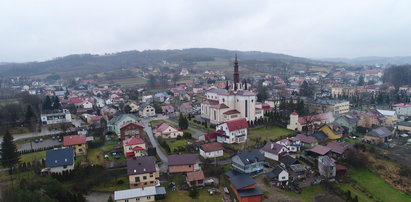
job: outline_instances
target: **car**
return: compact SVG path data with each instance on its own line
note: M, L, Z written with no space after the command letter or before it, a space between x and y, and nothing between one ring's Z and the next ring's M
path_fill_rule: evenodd
M60 138L59 137L58 142L62 142L62 139Z
M39 143L41 141L39 139L35 139L34 141L35 143Z
M40 138L39 141L42 142L43 142L43 138Z
M52 140L55 140L56 138L56 136L52 136Z

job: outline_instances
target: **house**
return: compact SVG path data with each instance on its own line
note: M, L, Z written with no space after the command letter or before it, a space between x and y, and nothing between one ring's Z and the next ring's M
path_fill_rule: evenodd
M334 140L342 138L344 133L344 128L338 124L337 123L333 123L331 124L324 124L321 126L320 126L318 130L321 131L322 131L326 134L329 139Z
M374 129L365 134L364 140L377 144L387 142L387 140L392 138L393 134L392 131L388 130L386 127L381 127Z
M233 144L234 143L242 143L246 141L247 139L248 121L244 118L240 119L238 119L225 122L220 124L216 126L217 137L217 141L221 143Z
M141 119L132 114L122 114L120 115L115 117L110 120L107 125L108 127L108 131L117 134L118 136L122 135L120 133L120 129L125 123L132 122L139 122L140 120Z
M398 130L403 131L411 131L411 121L405 121L403 122L399 122L397 126L398 126Z
M166 101L169 97L169 95L165 92L158 92L160 93L156 93L154 96L154 101L157 102L162 103Z
M334 122L337 123L342 126L346 128L348 133L350 134L355 133L357 128L357 124L360 119L360 116L358 116L354 113L349 112L349 113L344 114L336 118Z
M130 110L131 113L135 113L139 111L139 107L136 103L130 102L129 102L125 105L128 106L129 106Z
M263 152L264 157L275 161L279 161L281 158L287 154L288 154L288 152L287 148L283 145L276 143L271 142L267 142L263 148L261 150L262 154Z
M382 126L385 122L386 117L376 110L368 110L370 111L365 111L361 112L361 117L363 118L362 120L358 122L358 126L364 127L367 128L372 128L376 126Z
M308 154L314 157L322 156L327 155L331 152L331 149L328 147L320 145L317 145L311 149L307 150L307 154Z
M132 136L132 137L123 141L123 148L124 154L127 158L131 158L144 156L147 154L146 150L146 146L144 140L140 138Z
M204 186L204 181L205 177L203 172L202 170L198 170L200 171L188 172L186 175L186 181L189 187L197 186L196 187Z
M171 105L167 105L165 106L161 106L163 114L171 114L175 112L175 110L173 106Z
M331 179L335 177L336 175L336 167L335 160L328 156L319 156L318 159L318 166L319 174L327 179Z
M280 161L279 161L281 165L282 166L286 168L288 168L292 165L297 164L299 164L299 161L289 155L284 156Z
M285 157L280 160L281 166L287 169L288 173L293 176L298 178L299 177L303 177L305 174L306 169L304 165L302 164L297 160L289 155L286 155Z
M91 115L93 116L87 116L86 120L88 122L86 123L93 124L99 126L100 126L101 120L102 119L104 119L106 121L108 120L108 116L107 115L95 116Z
M344 142L339 143L335 142L330 142L325 146L329 148L330 148L332 153L334 157L345 157L343 156L345 152L346 151L352 146L350 143Z
M74 169L74 151L72 147L67 147L69 148L63 148L48 150L46 152L46 166L50 173L61 173L64 171L69 171Z
M240 152L231 158L232 162L232 166L233 170L238 171L236 172L251 174L256 174L262 172L264 168L264 162L265 158L261 153L259 150L252 150L250 151Z
M142 117L152 117L156 115L154 107L150 104L148 103L144 103L139 106L139 116Z
M302 145L301 141L298 139L290 138L286 138L275 142L284 146L285 146L289 154L290 153L299 153Z
M161 137L167 139L173 138L177 138L179 136L183 136L183 131L182 131L171 126L167 123L163 122L158 124L154 131L155 137Z
M193 106L188 102L184 102L186 103L182 103L179 107L179 110L181 113L186 115L194 113L193 112Z
M328 140L328 136L322 131L314 131L311 136L315 138L318 143L322 143Z
M144 138L145 133L144 131L144 127L141 123L137 122L127 122L121 126L120 127L120 137L121 139L125 139L131 137L135 137Z
M86 135L71 135L69 136L64 136L63 139L63 145L66 147L73 147L75 155L78 156L87 155L87 148Z
M106 115L111 117L118 112L117 111L117 110L112 107L106 106L105 106L100 110L102 115Z
M158 182L159 174L159 169L155 162L155 161L154 157L150 156L145 156L143 157L127 159L127 171L129 180L130 188L137 188L155 186L160 183Z
M272 171L265 174L266 178L270 181L272 185L279 187L281 187L287 185L288 185L289 175L288 171L280 166L276 166Z
M318 114L327 112L331 112L335 115L343 114L349 112L349 101L342 100L322 99L318 99L316 100L312 100L304 102L304 109L308 109L309 113L316 113Z
M198 140L206 142L216 142L217 138L217 133L215 132L211 132L211 133L200 135L202 136L199 136Z
M168 172L169 174L178 173L184 173L197 171L201 169L198 163L197 162L197 155L193 154L183 154L181 155L169 155L168 158Z
M63 109L62 112L58 113L42 114L41 115L41 121L43 125L48 125L64 123L71 123L72 121L71 113L70 113L68 109Z
M163 187L150 186L150 187L139 188L123 190L114 192L114 201L117 202L138 202L136 201L149 202L159 200L165 198L166 192L165 188Z
M400 103L392 105L393 110L395 110L397 114L397 115L404 116L411 116L411 103Z
M223 146L221 145L222 144L217 142L213 142L211 143L207 143L202 145L200 149L200 155L204 158L214 158L223 156Z
M309 131L314 129L315 125L319 125L327 123L330 123L334 121L334 117L332 113L330 112L309 116L299 117L298 113L294 111L294 112L290 114L290 122L287 126L287 129L298 131L309 130Z
M231 171L226 173L226 178L227 176L229 183L230 181L230 186L239 202L261 202L263 198L263 192L257 187L256 183L252 178L252 177L247 174L242 173L238 173L234 171Z
M297 134L295 137L289 138L294 141L299 140L301 142L301 146L305 148L311 148L318 144L318 143L314 137L312 136L301 134Z
M86 100L84 101L80 104L81 109L82 108L89 109L93 108L94 103L90 101Z
M390 110L381 110L377 109L377 111L385 117L384 124L384 126L388 126L392 127L393 126L397 123L398 117L396 111Z

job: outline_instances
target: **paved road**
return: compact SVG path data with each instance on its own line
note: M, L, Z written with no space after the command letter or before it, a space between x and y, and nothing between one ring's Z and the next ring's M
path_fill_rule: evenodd
M142 119L141 121L145 127L144 128L145 132L146 132L153 147L155 147L158 155L162 162L163 162L161 166L160 167L160 171L166 173L167 171L168 164L168 160L167 155L164 154L159 145L156 139L153 134L152 129L150 126L149 122L152 120L158 119L162 119L165 117L160 116L159 117L150 119Z

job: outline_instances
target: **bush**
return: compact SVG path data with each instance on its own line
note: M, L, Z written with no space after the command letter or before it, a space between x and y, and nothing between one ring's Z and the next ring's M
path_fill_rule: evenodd
M194 199L198 198L199 194L198 190L195 188L194 187L191 191L190 189L189 196Z
M186 139L192 139L192 134L188 132L184 132L183 134L183 138Z

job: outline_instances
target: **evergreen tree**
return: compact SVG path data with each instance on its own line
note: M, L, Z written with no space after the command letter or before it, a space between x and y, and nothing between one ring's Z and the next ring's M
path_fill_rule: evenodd
M3 141L1 145L2 146L1 155L1 164L5 167L9 168L11 172L12 169L19 161L20 154L17 151L17 147L15 143L13 141L13 137L9 131L7 130L5 135L3 137Z
M48 96L47 95L44 101L43 100L42 109L45 110L51 110L51 106L50 108L52 102L51 101L50 97Z
M52 109L59 109L61 107L59 98L56 96L53 97Z
M267 99L269 95L268 96L267 88L261 85L259 85L257 89L257 100L258 102L262 102L266 100Z
M183 129L184 127L184 119L183 121L184 118L182 114L183 113L180 113L178 123L180 129Z
M36 123L37 119L35 114L32 109L31 105L28 105L26 110L25 119L25 124L27 124L30 128Z
M126 105L124 108L124 112L126 113L130 113L132 109L129 105Z
M363 86L365 84L364 77L362 74L359 78L357 85L358 86Z

